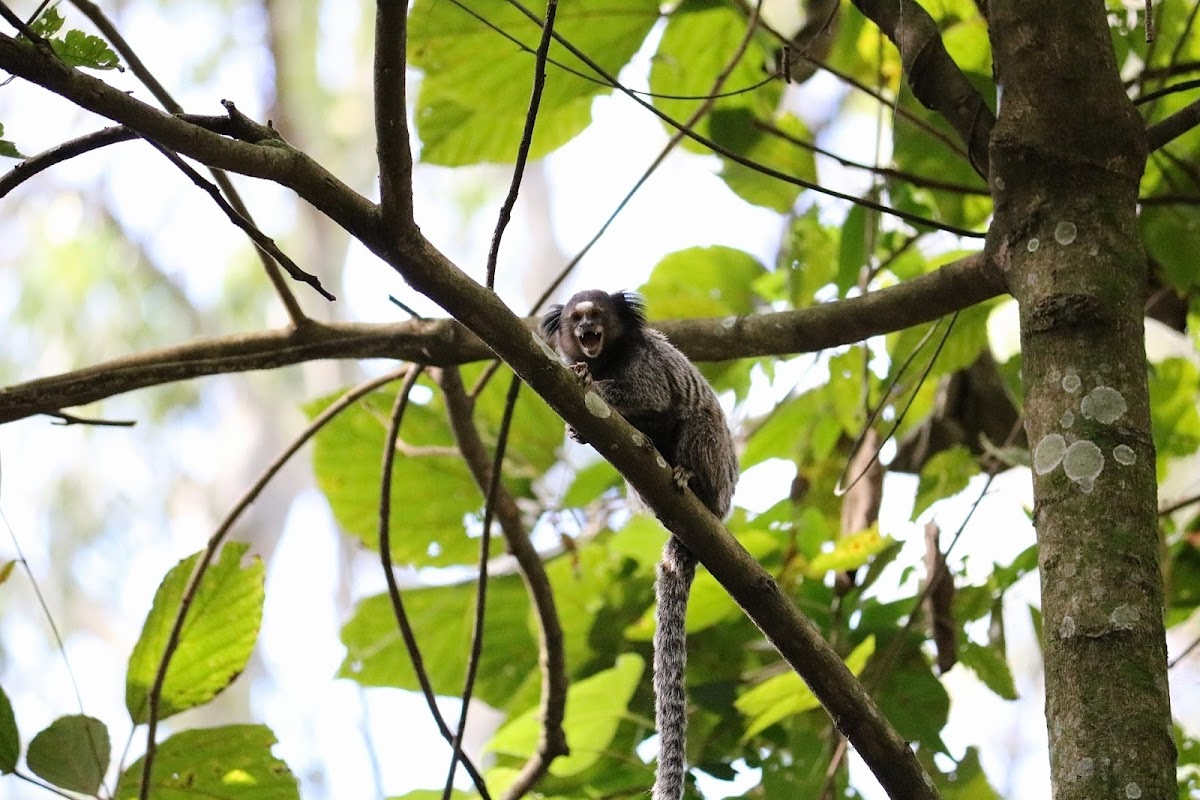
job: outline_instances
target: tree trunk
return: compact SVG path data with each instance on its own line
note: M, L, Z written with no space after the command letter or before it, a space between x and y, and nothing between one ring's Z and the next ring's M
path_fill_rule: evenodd
M1102 0L1047 3L1034 0L994 0L989 4L991 37L1001 101L990 149L995 218L987 243L1020 306L1027 434L1034 456L1035 523L1040 547L1046 694L1054 799L1175 798L1175 757L1168 692L1156 510L1155 454L1151 437L1143 332L1146 261L1138 236L1135 204L1146 157L1144 126L1121 87Z

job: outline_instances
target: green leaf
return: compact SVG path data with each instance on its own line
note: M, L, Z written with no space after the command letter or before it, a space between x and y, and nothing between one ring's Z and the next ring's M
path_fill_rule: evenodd
M580 508L599 498L606 490L620 485L621 476L610 463L604 460L600 460L578 471L563 498L562 505L567 508Z
M877 522L865 530L840 538L831 550L819 554L812 559L805 573L809 578L818 579L822 578L831 571L843 572L853 570L865 564L875 555L888 548L895 541L889 536L882 536L879 532Z
M16 148L15 144L2 138L4 133L4 126L0 123L0 156L18 159L22 159L26 157Z
M793 671L789 669L744 692L733 704L749 723L741 741L747 740L774 724L788 717L821 707L820 703L800 677ZM867 636L845 660L846 665L855 676L860 675L875 648L875 636Z
M231 542L226 544L204 575L182 628L178 644L166 674L158 710L160 720L177 713L206 703L228 686L245 668L260 628L264 595L264 565L257 556L244 568L240 563L249 546L243 543ZM200 557L199 553L183 560L168 572L156 592L151 611L130 657L126 685L126 705L134 724L147 723L149 695L186 587Z
M967 667L994 693L1006 700L1016 700L1018 696L1010 669L1004 656L994 649L976 644L968 640L959 649L959 659Z
M949 706L948 694L922 655L914 649L903 663L888 671L881 686L874 692L881 711L895 726L900 735L908 741L916 741L936 752L944 752L945 747L941 740L940 734L947 721Z
M960 444L931 456L922 469L911 519L916 519L936 501L947 498L965 489L971 478L980 471L974 457L968 449Z
M649 279L639 290L645 298L653 319L709 317L749 314L754 308L754 294L750 284L765 272L765 268L753 255L737 249L723 246L695 247L668 254L654 268Z
M1153 438L1160 466L1169 458L1187 456L1200 448L1200 412L1197 408L1195 397L1196 386L1200 383L1200 369L1183 358L1170 358L1151 366L1149 374L1149 390Z
M980 764L978 749L974 747L968 747L964 755L948 778L936 780L943 800L1002 800L1002 796L991 786Z
M424 72L414 114L424 162L449 166L490 162L511 164L516 155L528 108L535 64L533 53L541 36L541 27L504 0L464 0L463 9L441 0L417 0L409 15L408 41L410 64ZM658 18L658 4L649 0L573 0L558 7L554 30L614 75L631 59ZM560 66L548 67L529 158L539 158L567 142L590 124L592 99L611 90L605 84L576 76ZM592 70L555 41L548 56L558 64L590 76ZM545 3L534 3L531 10L544 17Z
M856 285L867 258L868 219L866 207L855 204L848 213L841 232L836 283L840 295L844 296L849 289Z
M102 70L119 68L119 59L102 38L72 28L62 39L51 39L51 47L64 63L72 67L83 67Z
M563 728L571 732L571 754L554 760L550 767L550 774L561 777L578 774L598 761L615 736L642 675L644 661L635 654L626 653L618 657L614 667L572 684L568 692ZM541 733L540 713L536 708L502 726L487 746L488 750L525 759L535 752Z
M150 797L159 800L300 800L296 779L286 764L272 755L270 747L278 741L270 729L261 725L232 725L222 727L188 730L175 734L158 746L152 768ZM139 759L120 776L114 800L133 800L139 796L144 759Z
M405 590L401 597L420 649L429 679L437 693L451 695L462 691L475 614L476 586L472 583ZM519 578L508 576L489 580L485 616L486 640L475 690L479 699L500 708L536 665L537 650L528 626L528 602ZM348 652L338 672L338 677L349 678L364 686L390 686L413 691L421 689L404 644L387 593L360 599L350 620L342 627L341 638Z
M16 563L14 560L5 560L0 563L0 584L6 583L12 573Z
M30 26L32 32L39 36L46 38L54 36L62 27L65 20L57 8L57 4L49 6Z
M789 289L787 298L795 308L807 307L815 302L816 292L834 281L841 236L840 229L821 225L818 208L814 207L794 218L790 226L785 255L774 275L786 274Z
M722 0L685 0L671 12L650 69L650 90L660 96L653 97L654 105L675 120L686 122L712 92L715 79L726 70L745 38L746 18L742 12ZM772 55L765 39L755 36L723 83L722 92L734 92L762 84L757 88L715 99L707 115L691 127L695 132L747 156L765 134L755 129L753 119L772 120L781 94L780 81L762 81L768 75L765 67ZM710 152L705 147L685 137L681 146L693 152ZM673 99L668 96L694 98L698 99ZM664 123L669 134L675 129Z
M12 707L6 693L0 688L0 774L9 774L15 771L20 751L20 737Z
M803 123L792 114L782 114L769 123L779 133L769 132L752 138L743 155L754 163L781 173L813 183L817 180L816 166L812 151L798 146L787 138L803 141L812 141L812 135ZM791 211L802 188L795 184L783 181L723 157L721 175L726 184L740 197L748 202L784 213ZM743 110L740 115L746 128L753 130L756 121L749 111Z
M90 794L97 794L108 767L110 756L110 742L107 729L101 721L84 715L62 716L35 736L30 743L26 759L31 771L48 782L66 790Z
M438 406L409 403L399 438L414 451L396 453L391 491L391 541L395 563L430 566L476 563L479 543L465 534L463 518L480 513L484 500L473 478L456 451L445 413ZM338 524L366 546L378 550L378 507L384 439L395 391L383 390L371 394L336 417L317 434L313 452L313 462L317 483L326 496ZM304 409L314 417L341 393L308 404Z
M694 634L712 627L726 620L739 618L743 612L728 593L708 571L698 571L690 593L686 613L685 627L688 634ZM780 543L776 537L764 531L750 530L739 533L737 537L739 542L760 562L779 549ZM655 627L655 609L650 607L637 622L625 631L627 638L636 641L651 641Z

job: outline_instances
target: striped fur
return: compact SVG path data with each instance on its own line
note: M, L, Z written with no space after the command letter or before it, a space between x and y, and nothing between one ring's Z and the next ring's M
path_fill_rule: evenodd
M728 514L739 472L735 446L715 393L693 364L658 331L646 326L642 297L631 292L586 291L574 295L564 306L555 306L542 320L541 331L567 365L586 365L593 389L648 438L707 507L722 519ZM696 559L680 541L672 536L666 544L656 580L657 627L654 639L654 684L660 745L653 800L680 800L684 790L687 710L684 677L686 658L685 615Z

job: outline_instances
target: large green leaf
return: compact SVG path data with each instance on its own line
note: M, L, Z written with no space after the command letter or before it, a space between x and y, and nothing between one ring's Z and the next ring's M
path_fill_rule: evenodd
M812 151L795 144L794 139L810 143L814 137L801 120L790 114L782 114L765 123L763 133L751 138L748 145L741 154L755 163L792 177L815 183L817 178L816 167ZM721 176L729 188L745 201L784 213L791 210L802 188L723 157ZM752 130L758 123L747 108L725 113L744 128Z
M396 453L391 491L391 549L396 563L429 566L475 563L478 556L478 542L466 536L463 519L482 510L482 496L463 461L453 449L454 441L443 411L429 405L409 403L399 436L409 450ZM384 439L395 392L386 390L370 394L326 425L316 437L313 460L317 483L326 496L339 526L369 547L378 549L378 507ZM307 405L305 411L314 416L336 399L332 396Z
M932 503L956 494L966 488L971 478L980 471L979 467L970 451L965 446L957 445L932 456L921 469L920 480L912 513L912 519L917 519Z
M150 797L158 800L300 800L296 779L286 764L272 755L270 748L278 741L270 729L261 725L231 725L222 727L181 731L158 745L152 768ZM139 759L120 776L114 800L132 800L139 797L144 759Z
M706 317L748 314L753 310L755 297L752 284L766 269L753 255L737 249L723 246L707 247L694 247L668 254L654 267L649 280L638 289L645 296L650 314L656 319Z
M249 545L230 541L204 575L184 623L178 644L165 677L158 709L159 720L205 703L228 686L245 668L260 628L264 595L264 564L256 556L246 567L240 564ZM126 706L135 724L146 723L149 713L148 698L186 587L201 554L195 554L182 561L169 571L156 592L152 607L130 657L126 682Z
M555 759L550 768L552 776L569 776L578 774L598 761L612 741L642 675L643 663L639 656L627 653L619 656L614 667L573 684L568 691L564 729L569 732L570 755ZM541 733L541 723L537 709L532 709L501 728L488 745L488 750L519 757L527 757L535 752Z
M82 715L60 717L33 738L26 757L27 763L32 772L50 783L67 790L89 794L97 794L108 767L110 756L110 741L106 726L99 720Z
M12 707L6 693L0 688L0 774L9 774L14 772L20 752L20 737Z
M735 6L720 0L684 0L671 13L651 65L650 88L656 95L654 105L678 122L686 122L712 92L716 77L726 70L744 39L747 19ZM779 80L763 83L772 54L764 40L754 37L726 79L721 92L736 92L715 100L708 115L693 126L693 130L741 154L748 154L753 146L764 134L752 124L753 118L772 120L781 92ZM705 147L685 138L682 146L695 152L709 152ZM668 132L674 133L674 127L666 125Z
M425 669L436 693L451 695L462 692L475 612L476 584L466 584L405 590L401 598L422 654ZM475 693L481 700L500 708L536 664L536 645L528 629L528 603L520 580L511 576L489 580L485 618L485 641ZM360 600L351 619L342 627L341 638L348 651L337 675L367 686L391 686L418 692L420 688L387 593Z
M959 658L963 664L973 671L980 680L994 693L1007 700L1014 700L1018 697L1011 671L1003 654L997 649L979 645L967 640L959 649Z
M820 703L797 673L789 669L772 677L742 694L735 702L736 707L747 719L747 726L742 739L747 740L774 724L794 715L820 707ZM844 661L854 675L860 675L875 648L875 639L871 635L860 643Z
M414 113L421 144L422 161L449 166L488 162L511 163L515 158L529 104L535 61L533 54L541 36L541 27L504 0L465 0L461 5L437 0L418 0L410 11L408 37L410 64L424 72ZM554 30L615 75L637 51L660 13L654 0L573 0L558 7ZM585 79L549 63L530 156L537 159L565 143L589 125L592 98L610 89L600 81ZM590 77L594 73L556 41L549 53L551 60ZM533 3L532 11L544 16L545 3Z

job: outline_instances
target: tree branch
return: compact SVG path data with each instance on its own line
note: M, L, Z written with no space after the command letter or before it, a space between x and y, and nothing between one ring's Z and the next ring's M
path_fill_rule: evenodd
M413 225L412 173L413 163L410 139L406 118L406 63L408 3L404 0L378 0L376 8L374 67L374 83L376 147L380 174L380 214L385 228L393 230L407 229Z
M1160 149L1172 141L1200 124L1200 100L1197 100L1147 128L1146 135L1148 149L1152 152Z
M226 103L237 138L226 138L180 117L163 112L91 76L67 66L35 45L0 34L0 68L57 94L87 110L129 126L140 135L206 165L272 181L291 189L373 250L379 251L382 240L374 204L363 198L305 154L285 144L271 128L255 124Z
M144 63L105 13L92 0L70 0L73 4L87 17L108 40L116 52L124 59L130 70L150 91L168 112L177 115L183 114L183 108L157 79ZM251 235L256 252L265 271L293 324L298 326L304 324L307 318L280 271L280 266L286 266L285 262L280 260ZM222 170L210 168L211 174L232 207L240 216L253 225L253 218L227 174Z
M380 324L310 322L302 330L278 329L199 341L126 356L67 373L0 388L0 424L86 404L134 390L205 376L268 369L317 360L383 358L417 361L434 366L457 365L495 357L495 353L463 325L449 318ZM930 321L1001 294L1003 290L983 255L976 254L914 279L863 296L797 310L740 318L655 321L656 325L694 361L710 361L811 352L851 343ZM527 331L534 330L537 320L525 320Z
M542 675L540 708L541 732L537 748L505 792L503 800L514 800L526 794L547 771L553 759L568 752L567 742L562 728L568 684L563 636L553 592L541 556L532 545L515 501L501 482L495 489L495 512L508 550L516 560L537 618L539 637L539 664ZM455 367L442 370L437 382L443 391L451 427L460 452L481 492L487 492L492 483L495 470L472 418L472 400L465 391L460 372Z
M836 724L856 748L890 796L919 800L933 800L938 794L914 754L838 656L769 575L690 491L681 494L666 463L647 451L633 427L580 385L574 374L562 366L549 348L490 291L473 281L425 240L399 241L399 250L388 258L406 280L486 340L503 360L561 416L622 473L672 533L684 542L758 626L793 669L803 677Z
M906 76L916 98L927 108L940 114L959 135L966 145L972 166L986 179L989 173L989 141L995 118L988 106L947 52L939 34L935 21L921 5L911 0L852 0L859 11L874 22L899 50Z

